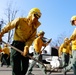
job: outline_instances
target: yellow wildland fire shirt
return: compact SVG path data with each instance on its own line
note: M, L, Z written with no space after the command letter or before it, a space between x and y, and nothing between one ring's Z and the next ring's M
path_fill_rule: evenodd
M43 52L41 50L42 46L46 46L46 45L42 40L40 37L37 37L34 41L34 46L35 52L36 52L40 54Z
M72 50L76 50L76 39L71 41L72 45Z
M72 50L76 50L76 28L75 28L70 38L71 40L72 46Z
M70 44L66 45L67 44L61 44L61 46L59 48L59 55L60 57L62 53L67 53L71 54L71 45Z
M27 46L30 46L35 38L38 26L40 25L40 22L38 22L35 24L28 25L29 20L28 22L27 18L18 18L14 20L7 25L6 26L5 28L4 26L4 30L3 28L1 33L3 34L14 28L15 28L14 37L12 38L16 41L18 41L25 42Z
M9 56L10 52L10 49L8 47L4 47L2 50L3 53L4 51L4 54L8 54Z

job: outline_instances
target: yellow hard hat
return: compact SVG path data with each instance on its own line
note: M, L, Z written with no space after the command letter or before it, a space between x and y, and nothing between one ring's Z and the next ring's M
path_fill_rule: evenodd
M76 20L76 15L74 16L72 16L71 21L72 21Z
M69 41L69 38L66 37L64 40L65 41Z
M43 35L46 33L44 31L40 31L38 34L38 36Z
M76 21L76 15L71 17L71 21L70 21L73 26L74 24L75 19Z
M34 15L35 17L40 18L41 16L41 11L37 8L32 8L29 12L28 16L29 15L35 14Z

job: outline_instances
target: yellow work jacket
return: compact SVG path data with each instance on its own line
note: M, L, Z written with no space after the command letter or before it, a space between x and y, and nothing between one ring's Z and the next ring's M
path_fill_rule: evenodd
M61 46L59 48L59 55L60 57L61 53L67 53L71 54L71 45L70 44L66 45L65 44L61 44Z
M76 28L75 28L70 38L71 40L72 46L72 50L76 50Z
M3 34L14 28L15 28L14 35L13 39L16 41L26 42L26 45L29 46L30 46L35 38L38 26L40 25L40 22L38 22L35 24L28 25L28 22L27 18L18 18L14 20L4 27L4 29L2 29L2 32ZM35 27L34 28L34 26L35 26Z
M5 47L1 50L5 53L3 54L8 54L9 56L10 52L10 49L7 47Z
M46 46L46 45L42 40L40 37L37 37L34 41L34 48L37 53L41 53L41 50L42 46Z
M76 50L76 39L71 41L72 43L72 50Z

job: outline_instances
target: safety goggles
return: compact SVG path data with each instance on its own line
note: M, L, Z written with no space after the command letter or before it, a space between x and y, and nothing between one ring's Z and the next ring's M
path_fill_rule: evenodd
M41 13L39 12L40 13L36 12L34 15L34 18L35 16L38 20L41 16Z

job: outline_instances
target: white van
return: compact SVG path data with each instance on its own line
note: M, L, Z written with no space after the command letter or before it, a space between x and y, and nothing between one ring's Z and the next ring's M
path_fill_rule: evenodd
M51 68L58 68L62 66L62 62L61 59L58 57L58 50L55 47L52 47L49 45L44 49L44 47L42 47L42 49L43 51L42 51L42 61L44 64L50 64L50 66ZM30 47L29 50L31 54L32 52L34 52L34 49L33 46ZM29 61L30 63L32 63L32 60ZM44 49L44 50L43 49ZM38 63L37 63L38 64Z

